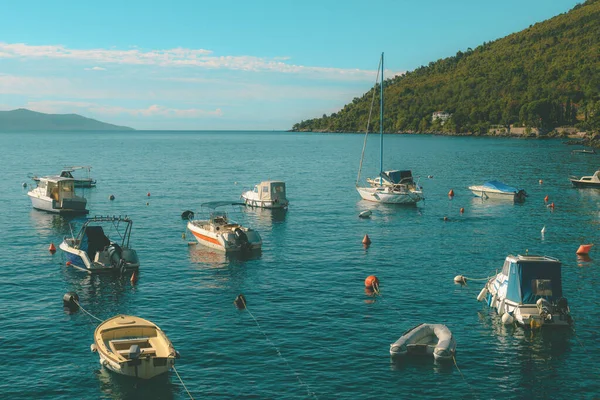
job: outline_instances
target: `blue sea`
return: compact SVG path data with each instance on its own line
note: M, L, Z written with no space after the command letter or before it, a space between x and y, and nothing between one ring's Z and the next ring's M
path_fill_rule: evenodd
M62 296L76 291L85 310L103 320L121 313L147 318L162 327L181 355L175 367L193 398L254 399L555 399L600 397L600 370L597 359L600 348L600 244L592 248L590 259L582 260L574 254L581 243L598 243L600 190L571 188L568 175L591 175L598 169L598 155L570 153L573 148L557 140L391 135L385 137L384 168L412 170L419 178L427 200L412 208L363 202L354 188L364 135L272 132L141 132L0 133L2 179L0 183L1 348L0 399L185 399L190 397L175 373L144 383L106 372L90 349L97 321L81 311L69 315L63 309ZM132 285L128 276L90 275L66 266L63 252L49 253L48 246L81 227L81 221L33 210L23 183L31 184L27 174L54 175L67 165L90 165L98 187L79 192L87 196L90 215L127 215L134 221L131 242L141 261L139 281ZM452 281L459 274L475 279L488 277L501 267L506 255L527 253L554 256L563 262L563 290L574 319L574 328L555 332L503 327L497 315L475 299L484 283L471 279L465 287ZM263 252L250 258L230 257L193 243L180 214L186 210L201 211L201 203L218 200L238 201L242 191L268 178L286 181L290 206L286 214L238 207L231 216L258 230L263 239ZM456 364L441 366L428 359L391 364L388 347L408 329L422 322L447 324L457 340ZM483 201L473 196L466 187L494 178L526 190L529 196L523 204ZM379 169L379 139L369 136L362 176L376 176ZM380 282L380 296L365 293L364 279L375 274ZM246 297L248 310L237 310L232 301L241 293ZM358 219L359 212L372 209L372 219ZM373 242L366 250L360 242L367 233ZM546 207L545 195L556 207Z

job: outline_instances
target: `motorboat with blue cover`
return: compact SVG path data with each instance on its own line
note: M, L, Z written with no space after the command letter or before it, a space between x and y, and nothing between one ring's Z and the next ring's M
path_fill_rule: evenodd
M433 357L435 361L451 361L455 355L456 349L456 342L449 328L442 324L429 324L423 323L407 331L394 343L390 345L390 354L393 360L397 360L409 356L426 356Z
M524 255L508 255L505 260L502 271L488 280L478 296L477 301L485 301L487 305L496 310L504 323L509 324L514 321L523 327L553 327L568 326L572 324L572 319L567 299L563 297L561 269L562 264L559 260L548 256Z
M67 259L67 264L79 269L90 273L97 272L124 272L128 270L137 270L140 264L136 251L130 247L130 238L132 226L132 221L126 216L96 216L85 221L77 236L65 237L59 248L64 251ZM108 237L113 234L113 238Z
M470 186L469 188L475 196L485 199L504 199L516 202L523 202L527 196L526 192L522 189L515 188L497 180L491 180L493 181L488 181L481 185Z

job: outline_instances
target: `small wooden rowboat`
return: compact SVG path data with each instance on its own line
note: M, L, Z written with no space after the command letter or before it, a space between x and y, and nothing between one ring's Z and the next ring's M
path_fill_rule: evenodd
M155 324L147 320L138 317L126 315L118 315L101 323L96 329L94 335L94 342L91 346L92 352L98 352L101 364L110 370L123 375L145 379L150 379L156 376L167 372L174 364L179 355L175 350L172 344L163 331Z
M451 332L445 325L439 324L427 324L423 323L407 331L394 343L390 345L390 353L393 359L402 358L408 356L432 356L437 361L448 361L453 359L456 349L456 342Z

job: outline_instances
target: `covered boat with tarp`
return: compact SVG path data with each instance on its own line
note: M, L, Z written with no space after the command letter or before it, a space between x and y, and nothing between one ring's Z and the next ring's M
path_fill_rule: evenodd
M491 199L510 200L516 202L523 202L527 196L527 193L522 189L517 188L496 180L486 181L483 185L478 185L470 186L469 188L475 196L485 199Z
M480 301L484 301L501 315L505 323L512 323L513 318L519 325L534 327L548 326L553 327L571 325L572 321L567 299L563 297L561 268L563 264L557 259L546 256L524 255L508 255L505 260L502 271L488 280L477 298Z

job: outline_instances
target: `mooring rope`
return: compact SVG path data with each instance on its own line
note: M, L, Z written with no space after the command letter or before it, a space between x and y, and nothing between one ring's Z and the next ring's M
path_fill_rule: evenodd
M291 366L287 360L282 354L277 346L275 345L264 331L256 318L250 311L247 307L246 303L244 298L241 298L244 308L255 322L259 330L263 335L267 341L275 350L280 358L284 361L288 368L294 375L302 387L306 389L308 395L317 399L319 398L315 393L310 390L310 386L301 379L300 374L295 371Z
M490 281L488 280L494 276L494 275L484 278L473 278L467 277L463 275L463 276L467 281L471 280L472 281Z
M95 316L83 308L79 302L77 300L73 299L72 300L73 302L78 305L78 306L83 312L87 314L91 317L95 319L100 322L103 322L103 320Z
M477 397L473 388L469 383L464 376L462 372L458 366L454 355L453 354L452 358L455 366L462 378L471 391L474 397L477 399L479 397Z
M176 374L179 380L186 391L190 399L194 400L194 399L190 392L187 388L184 382L178 373L178 372L173 364L172 368L173 370Z

